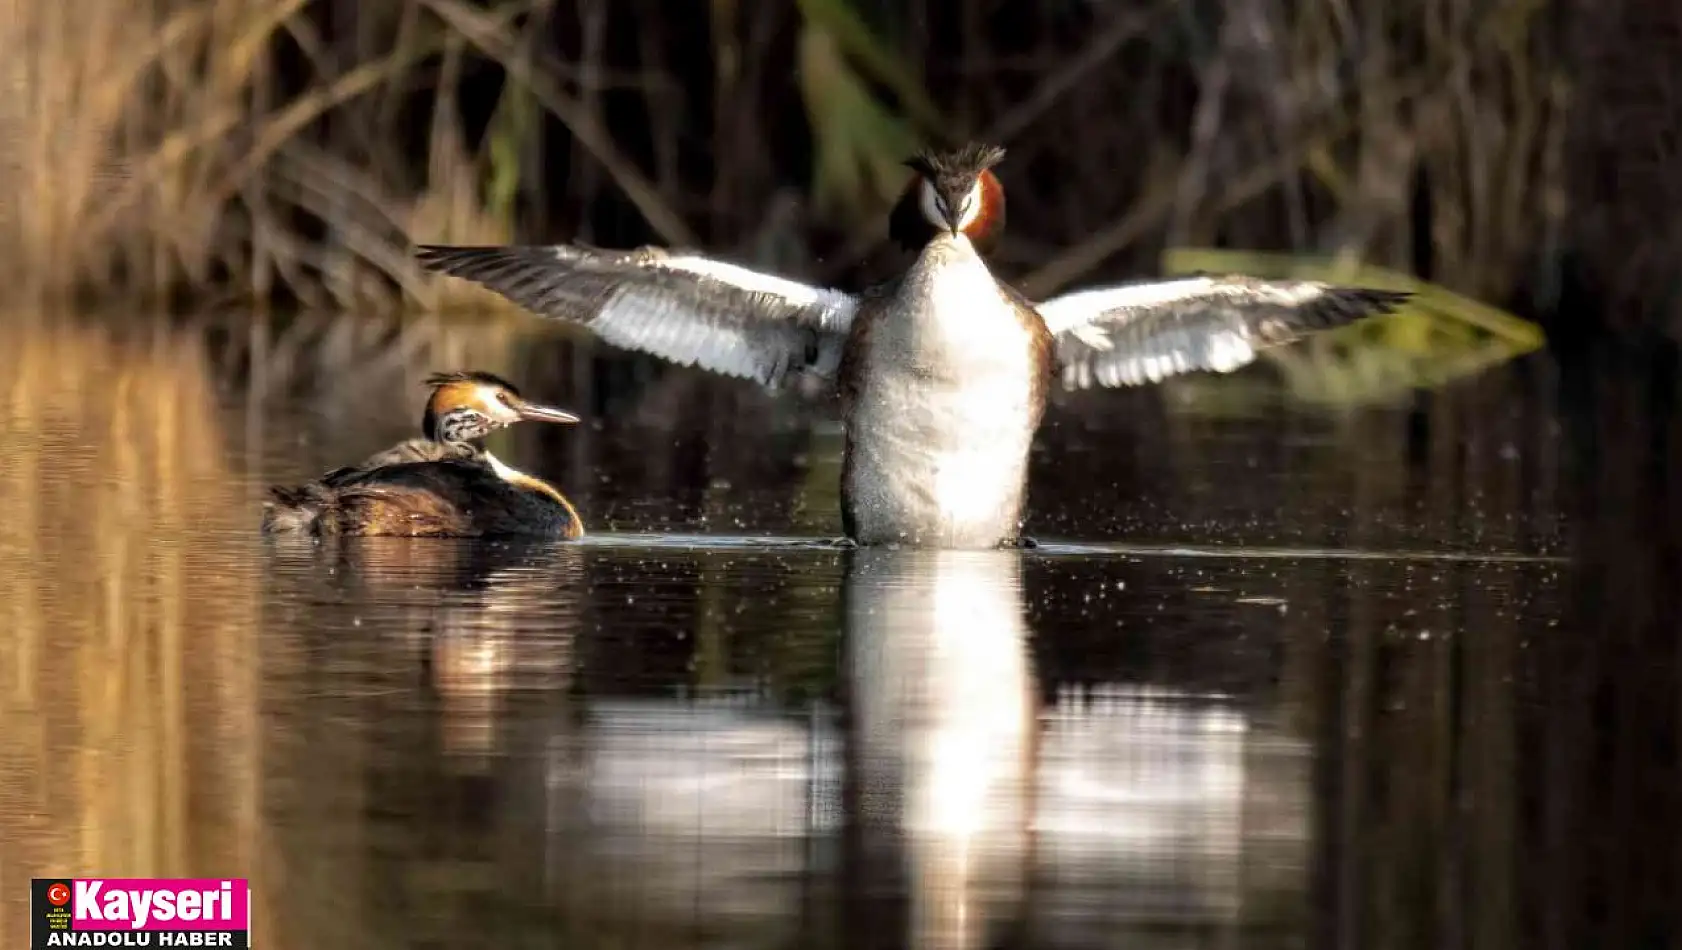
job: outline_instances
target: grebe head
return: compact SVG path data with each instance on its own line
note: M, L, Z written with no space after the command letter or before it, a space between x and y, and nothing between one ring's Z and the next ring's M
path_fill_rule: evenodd
M425 437L436 442L452 443L469 442L521 421L534 421L574 424L580 421L575 414L525 400L511 383L487 372L470 371L435 374L426 380L433 390L423 417L422 427Z
M1003 230L1005 206L1003 188L991 169L1004 158L1005 150L996 146L973 143L953 151L924 151L904 162L914 173L889 218L890 237L905 249L916 250L941 233L966 236L978 249L989 250Z

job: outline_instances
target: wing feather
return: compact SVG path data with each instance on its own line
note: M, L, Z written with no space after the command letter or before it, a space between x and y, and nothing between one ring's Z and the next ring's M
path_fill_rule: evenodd
M1199 276L1184 279L1121 285L1069 293L1036 306L1056 340L1056 352L1064 386L1070 389L1139 385L1194 371L1229 372L1252 362L1261 350L1293 342L1313 333L1397 309L1411 295L1405 292L1336 286L1312 281Z
M833 375L856 307L855 297L839 291L812 286L702 256L650 247L627 250L604 250L581 245L488 247L421 246L416 256L427 269L477 282L536 314L582 324L607 343L775 387L792 371Z

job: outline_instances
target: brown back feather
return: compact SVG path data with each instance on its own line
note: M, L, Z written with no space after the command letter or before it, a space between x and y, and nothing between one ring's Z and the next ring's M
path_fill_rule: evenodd
M535 489L523 489L503 480L477 456L470 458L441 458L390 464L378 468L353 470L332 485L318 482L296 487L271 489L273 499L265 508L263 527L267 533L307 533L319 535L367 535L429 537L538 536L580 537L584 531L579 518L564 497Z

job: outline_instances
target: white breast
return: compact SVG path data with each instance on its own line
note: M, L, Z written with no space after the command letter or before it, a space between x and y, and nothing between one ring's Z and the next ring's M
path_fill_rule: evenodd
M902 542L927 546L983 547L1016 537L1024 489L1027 456L1040 411L1031 398L1038 369L1030 337L1013 305L1003 297L986 266L964 237L938 239L925 250L885 313L877 316L864 364L860 395L849 422L852 446L847 489L857 540L864 543Z

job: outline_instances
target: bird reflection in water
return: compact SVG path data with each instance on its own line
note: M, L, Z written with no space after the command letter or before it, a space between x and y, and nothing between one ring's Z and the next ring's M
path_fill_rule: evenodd
M571 679L582 598L578 591L584 580L584 558L575 548L541 539L513 538L502 541L434 539L420 545L405 537L338 537L323 545L277 547L273 555L289 575L314 578L334 601L356 603L369 622L361 627L384 631L375 637L307 622L291 625L317 638L311 646L333 657L361 651L375 668L419 670L429 704L436 709L441 750L453 775L480 771L504 748L497 729L508 695L514 692L564 694Z
M796 712L753 690L711 696L591 698L578 731L556 736L550 748L548 889L565 919L595 921L586 932L633 922L651 932L708 935L689 945L712 946L744 940L869 948L972 948L1032 946L1170 946L1190 933L1280 926L1257 918L1255 906L1301 903L1304 883L1298 848L1305 836L1306 773L1294 738L1267 739L1243 710L1222 698L1134 684L1079 691L1050 688L1036 674L1024 605L1022 552L869 549L845 552L839 709L820 700ZM1125 628L1114 635L1148 639L1175 631ZM1261 876L1246 868L1259 857L1271 867Z
M1022 555L1007 551L853 550L844 589L847 743L844 897L848 947L972 948L998 945L1020 930L1028 874L1036 705L1022 604Z

